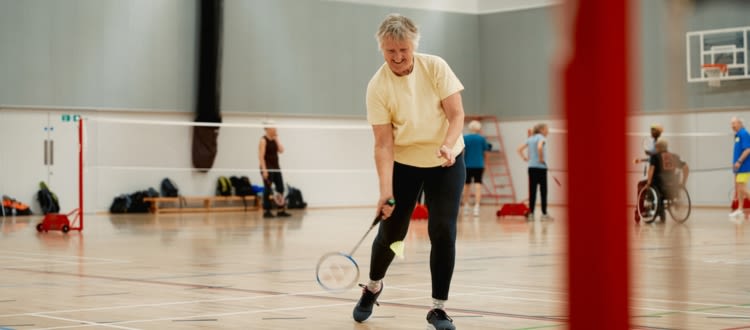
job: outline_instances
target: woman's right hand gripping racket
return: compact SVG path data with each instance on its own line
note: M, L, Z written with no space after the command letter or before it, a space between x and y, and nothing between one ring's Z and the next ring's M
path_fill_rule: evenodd
M319 259L316 269L316 277L320 286L329 291L344 291L354 287L359 279L360 272L359 267L353 256L353 255L370 232L377 225L384 219L380 213L373 221L370 227L354 247L349 253L341 252L330 252L325 254ZM395 201L392 199L387 202L390 206L395 205Z

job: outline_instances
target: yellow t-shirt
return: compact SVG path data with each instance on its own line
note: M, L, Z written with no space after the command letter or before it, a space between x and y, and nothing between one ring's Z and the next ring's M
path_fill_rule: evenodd
M368 122L373 125L392 124L394 140L394 158L396 162L417 167L439 167L445 160L436 156L445 138L449 123L440 102L454 93L462 91L464 87L446 62L438 56L414 53L414 70L407 76L397 76L390 69L387 63L384 63L368 83L366 99ZM453 155L458 155L464 148L463 138L461 134L453 147Z

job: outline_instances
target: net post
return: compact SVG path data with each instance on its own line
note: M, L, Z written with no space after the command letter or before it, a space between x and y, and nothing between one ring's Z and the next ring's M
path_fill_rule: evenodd
M79 149L78 156L79 164L78 168L79 202L78 212L79 222L78 230L82 232L84 225L84 205L83 197L84 193L83 190L84 189L83 184L83 131L84 119L81 117L78 122L79 123L78 132L78 141Z
M629 296L630 292L630 271L627 212L626 155L627 146L625 136L628 110L631 106L630 89L630 12L637 12L629 0L570 0L564 5L571 6L570 40L575 50L571 51L562 75L564 113L567 124L567 166L570 184L565 186L568 198L567 221L567 252L568 329L599 329L630 330ZM606 75L599 75L590 67L606 67L614 69ZM606 165L593 159L592 149L597 159L606 159ZM606 139L591 139L592 136L606 136ZM607 184L591 184L599 181ZM601 269L607 270L603 275Z

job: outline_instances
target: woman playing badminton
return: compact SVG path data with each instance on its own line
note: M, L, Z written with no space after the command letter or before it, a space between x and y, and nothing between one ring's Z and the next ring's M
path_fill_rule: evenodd
M446 62L440 57L415 52L420 38L418 29L411 19L398 14L389 14L381 24L375 36L385 61L369 82L366 95L368 121L372 125L375 141L374 150L380 193L377 210L386 219L380 223L377 236L373 241L368 285L363 285L362 295L353 311L353 317L358 323L368 319L383 290L383 279L395 255L390 245L404 239L420 189L424 189L425 199L429 211L428 232L432 246L430 255L433 307L427 314L428 324L435 329L455 329L451 319L446 314L443 307L448 295L455 262L456 225L465 175L462 132L464 117L461 95L463 86ZM395 199L395 206L386 205L390 198Z

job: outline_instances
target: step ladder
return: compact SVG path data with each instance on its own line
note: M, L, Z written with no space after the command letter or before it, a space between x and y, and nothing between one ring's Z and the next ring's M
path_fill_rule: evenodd
M473 120L477 120L483 125L480 134L486 138L488 143L492 145L492 150L486 153L485 162L485 171L483 181L483 185L482 202L491 203L498 205L516 202L516 194L512 179L508 162L508 155L513 153L513 150L506 150L500 131L499 121L496 116L486 115L465 115L465 125Z

